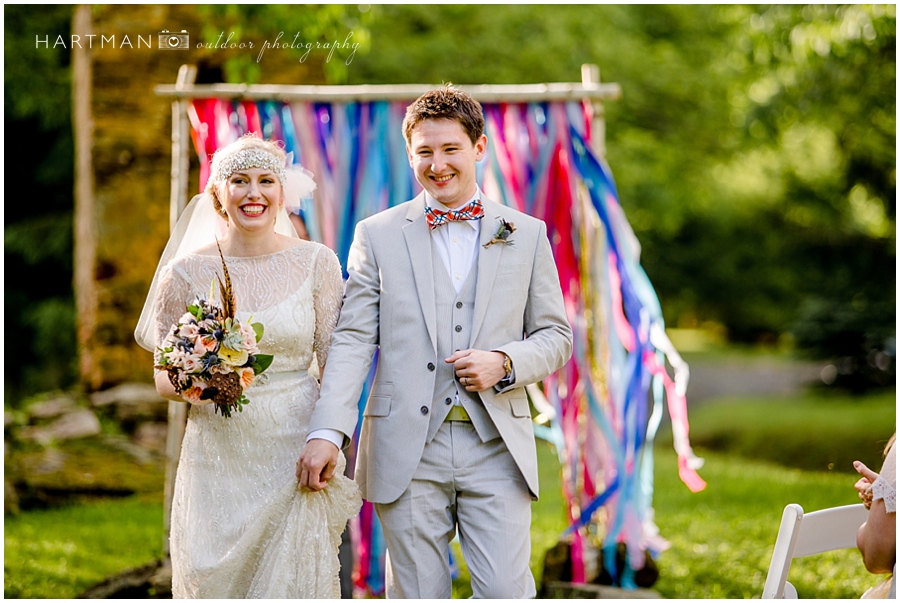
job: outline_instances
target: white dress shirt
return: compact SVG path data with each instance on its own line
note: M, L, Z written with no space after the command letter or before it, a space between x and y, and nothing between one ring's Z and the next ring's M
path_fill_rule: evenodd
M478 257L481 219L477 220L450 221L431 231L432 237L439 255L445 266L457 293L459 293ZM451 210L434 199L426 191L425 196L426 204L433 209L443 211ZM477 188L475 194L467 203L481 198L481 191Z

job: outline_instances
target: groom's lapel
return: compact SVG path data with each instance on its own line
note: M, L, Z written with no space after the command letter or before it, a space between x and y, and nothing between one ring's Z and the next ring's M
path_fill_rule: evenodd
M477 276L472 331L470 342L474 345L476 339L488 308L495 279L501 258L504 254L506 245L494 244L486 248L484 246L490 241L497 230L499 214L497 205L493 202L482 197L482 202L485 212L481 222L478 259L477 266Z
M433 348L436 350L436 311L435 306L432 247L424 212L424 192L410 202L406 218L407 222L402 228L413 271L413 275L420 304Z

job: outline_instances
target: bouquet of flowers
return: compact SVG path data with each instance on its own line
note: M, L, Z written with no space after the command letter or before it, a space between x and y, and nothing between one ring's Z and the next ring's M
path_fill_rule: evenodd
M263 324L248 322L242 323L235 318L235 301L226 265L220 249L225 280L218 279L222 302L213 298L215 280L209 298L197 297L187 307L187 311L171 329L155 355L155 367L166 372L176 391L190 402L213 400L216 411L230 418L233 408L241 412L244 404L250 403L243 393L271 363L274 356L260 353L258 346L264 331Z

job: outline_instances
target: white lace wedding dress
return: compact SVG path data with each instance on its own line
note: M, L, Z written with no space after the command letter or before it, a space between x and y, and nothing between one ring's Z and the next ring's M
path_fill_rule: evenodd
M213 404L191 405L177 473L171 513L170 545L174 598L340 598L338 548L345 523L358 512L361 502L355 483L343 476L344 456L334 478L323 492L298 492L295 466L306 439L310 414L318 395L317 381L307 373L315 355L323 365L339 311L343 285L336 256L322 245L303 241L299 246L277 253L251 258L225 257L237 300L237 318L263 323L265 331L259 345L262 352L274 354L274 361L265 373L268 382L253 386L245 393L251 402L229 419L215 413ZM186 305L198 295L207 296L216 274L222 274L219 256L187 255L172 263L161 276L157 310L158 342L185 312Z

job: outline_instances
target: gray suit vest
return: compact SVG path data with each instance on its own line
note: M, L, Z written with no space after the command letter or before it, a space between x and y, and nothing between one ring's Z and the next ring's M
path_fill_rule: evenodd
M442 361L456 351L469 348L472 328L477 277L477 263L473 265L461 290L457 293L442 259L432 241L433 272L435 291L437 362L435 385L429 427L426 442L431 441L449 412L458 394L459 400L468 413L481 440L486 442L500 435L477 393L467 392L457 379L452 365Z

